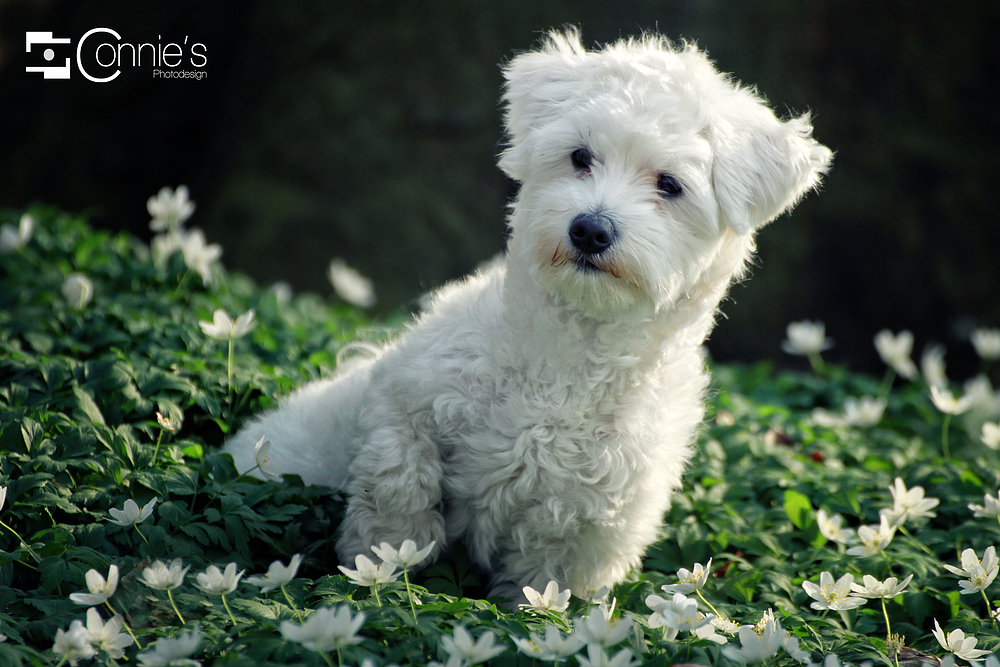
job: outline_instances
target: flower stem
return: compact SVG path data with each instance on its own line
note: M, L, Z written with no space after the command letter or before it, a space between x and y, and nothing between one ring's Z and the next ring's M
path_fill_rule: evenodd
M404 568L403 572L404 580L411 609L413 615L414 623L416 627L417 619L412 591L411 591L407 568Z
M167 591L168 597L172 606L180 621L182 625L187 624L178 608L172 595L171 589L168 588Z
M40 563L41 559L40 557L15 530L2 521L0 521L0 526L10 531L27 550L31 557L35 559L36 563Z
M320 654L324 659L329 667L335 667L334 663L327 652L323 651L319 651ZM339 648L338 651L337 649L339 662Z
M814 352L807 355L808 359L813 370L817 374L822 374L824 371L824 363L821 356L818 352Z
M133 524L133 528L134 527L136 531L143 540L146 543L147 547L151 545L150 544L148 540L141 531L138 527L138 524Z
M724 618L709 601L705 598L700 589L698 589L694 592L696 592L699 598L707 605L720 621Z
M887 611L885 599L886 598L882 597L881 602L882 609L887 628L886 633L887 638L891 636L891 631L890 622Z
M895 369L891 366L889 366L880 386L879 391L879 396L886 399L891 392L896 375Z
M997 617L993 613L990 602L986 595L984 590L981 590L980 592L986 604L987 613L991 620L995 628L998 627L998 622Z
M373 584L371 588L375 598L378 606L380 607L382 606L379 594L378 593L378 584Z
M237 622L228 604L226 597L224 593L221 594L222 601L231 620L234 626L236 626Z
M158 436L155 447L154 451L153 462L155 465L163 436L163 429L161 429Z
M942 445L943 455L946 460L950 460L950 452L948 436L948 430L951 419L951 414L946 413L944 416L942 430Z
M296 606L289 595L284 585L279 586L286 600L298 619L301 625L303 621L303 617L301 613Z
M120 614L122 620L123 626L133 639L138 649L142 651L143 646L133 631L125 620L125 614ZM112 613L112 618L119 614L112 606L106 599L105 604Z

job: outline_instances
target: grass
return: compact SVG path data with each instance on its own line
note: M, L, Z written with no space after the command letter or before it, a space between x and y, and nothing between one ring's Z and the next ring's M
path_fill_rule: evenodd
M279 483L242 477L217 448L240 422L292 388L333 370L338 350L371 325L359 312L304 294L284 303L278 295L216 265L207 285L178 252L157 262L135 238L95 231L82 219L53 209L35 208L35 230L28 243L0 257L0 486L7 488L0 523L0 665L118 664L106 647L89 652L72 642L74 621L86 621L87 608L70 601L70 593L88 592L87 571L107 576L113 564L121 574L113 596L97 607L106 622L114 608L140 643L124 648L124 660L156 664L153 653L188 632L192 658L207 665L448 663L458 625L479 639L488 631L502 650L489 664L536 664L514 641L553 626L570 633L594 605L574 598L566 610L508 609L484 596L483 581L458 544L439 564L374 589L353 584L338 572L333 547L343 502L288 475ZM978 639L977 648L997 652L1000 634L990 614L1000 600L1000 581L975 594L960 595L959 578L942 568L960 563L962 551L1000 545L1000 521L969 510L1000 489L1000 458L960 416L949 427L950 456L940 450L944 423L923 382L897 382L887 397L886 414L876 426L821 426L811 416L815 407L839 410L846 398L879 394L880 380L825 364L822 373L777 373L767 364L715 367L709 421L659 542L648 551L643 568L614 590L612 620L633 624L621 641L584 655L584 660L703 665L737 664L722 651L741 642L733 635L724 646L686 631L670 633L658 624L645 600L678 580L676 571L713 560L707 582L693 596L701 610L752 626L769 610L814 662L833 652L843 662L895 663L886 650L887 624L913 651L946 655L931 632L935 625ZM931 517L908 518L883 551L871 557L850 556L846 546L822 537L816 510L841 515L849 528L879 523L879 510L894 505L889 489L896 477L940 500ZM821 574L913 578L902 595L843 611L814 609L801 583L819 581ZM365 619L341 645L317 652L284 637L280 626L342 604ZM295 553L305 557L296 579L267 593L243 579L224 597L199 590L194 575L233 562L247 575L262 575L275 559L287 564ZM230 342L211 339L197 326L219 307L234 316L253 308L259 324L246 336ZM154 590L141 581L145 567L179 558L190 570L182 584L168 591ZM155 498L152 515L132 527L112 524L109 512L134 499L140 508ZM71 273L83 273L93 284L93 299L67 301L61 286ZM784 648L768 664L799 664ZM9 211L0 222L17 222Z

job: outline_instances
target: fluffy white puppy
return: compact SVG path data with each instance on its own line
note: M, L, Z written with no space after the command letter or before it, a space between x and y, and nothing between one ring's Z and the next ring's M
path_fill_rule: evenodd
M248 426L225 446L241 471L251 467L254 444L263 436L272 442L272 460L281 470L346 492L348 503L337 553L348 564L375 545L413 539L420 545L464 539L473 558L491 572L493 592L518 600L525 584L541 590L551 579L579 594L621 581L654 540L692 450L708 380L698 349L712 328L717 307L732 280L741 276L754 247L753 233L818 185L832 152L812 139L808 115L781 122L754 92L721 75L694 45L674 46L657 35L617 42L593 53L585 50L576 31L550 33L539 50L515 56L505 70L508 144L499 163L521 186L509 217L510 236L506 258L487 270L436 292L431 308L373 358L346 365L335 377L305 386Z

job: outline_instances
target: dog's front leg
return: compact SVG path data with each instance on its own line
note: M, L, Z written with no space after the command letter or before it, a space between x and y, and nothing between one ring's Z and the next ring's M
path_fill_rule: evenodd
M342 562L353 565L355 556L361 554L372 557L371 547L386 542L397 548L407 539L413 540L421 548L436 540L436 546L427 560L435 558L445 545L444 520L440 511L442 470L438 448L428 434L417 429L402 415L394 414L370 415L373 423L384 424L371 430L351 466L347 491L349 495L346 513L342 526L342 534L337 546L338 555Z

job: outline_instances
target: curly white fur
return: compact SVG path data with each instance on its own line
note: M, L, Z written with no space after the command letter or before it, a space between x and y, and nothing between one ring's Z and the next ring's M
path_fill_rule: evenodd
M518 600L525 584L540 590L551 579L579 594L621 581L655 539L686 465L703 412L703 395L708 381L699 352L730 282L741 275L754 247L753 233L815 187L831 159L830 151L813 140L808 116L779 121L755 93L718 74L704 54L691 45L676 47L657 35L619 42L588 53L574 31L551 33L540 50L516 56L505 70L508 143L499 165L522 185L508 219L511 234L504 262L437 292L428 311L372 359L356 361L333 378L308 385L250 424L226 446L241 470L251 468L253 445L264 435L273 443L272 459L280 469L347 492L348 506L337 551L345 563L380 543L437 542L436 555L450 540L464 539L474 559L492 573L493 592ZM568 232L580 215L599 217L612 233L611 247L589 254L576 245ZM681 194L662 192L664 174L682 187Z

